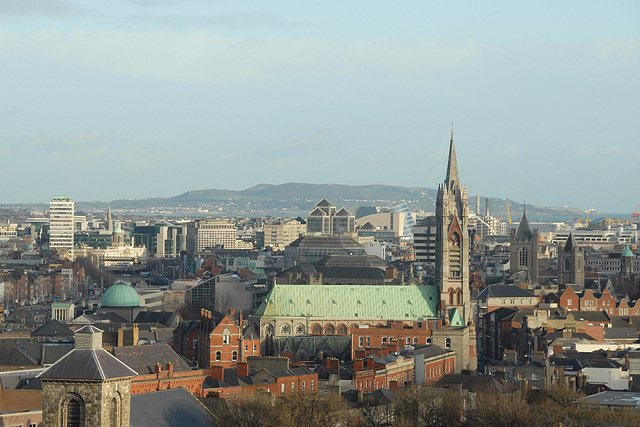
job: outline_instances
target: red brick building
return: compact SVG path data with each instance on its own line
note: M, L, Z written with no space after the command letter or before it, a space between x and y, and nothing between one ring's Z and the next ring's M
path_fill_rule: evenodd
M363 349L380 347L391 344L392 340L410 345L427 345L431 343L432 329L442 329L442 320L438 319L426 319L422 321L415 321L408 323L398 320L390 320L385 324L377 325L354 325L351 329L351 358L355 361L357 349Z
M243 331L242 326L243 322L242 312L239 313L238 323L229 315L223 315L203 309L201 313L201 318L198 333L197 356L198 367L209 368L215 365L230 368L236 366L237 361L243 361L250 356L260 356L260 343L259 334L255 333L250 326ZM231 315L235 315L235 310L232 310Z

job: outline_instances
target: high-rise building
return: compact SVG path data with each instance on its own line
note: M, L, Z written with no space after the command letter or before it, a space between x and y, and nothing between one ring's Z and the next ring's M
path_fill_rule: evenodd
M295 219L290 220L280 220L268 223L264 225L264 247L283 248L300 237L306 230L306 225Z
M199 252L209 248L221 247L225 249L236 249L236 235L237 231L236 226L233 222L224 220L204 219L202 220L197 220L189 224L187 235L187 252L191 255L195 252Z
M74 205L74 201L68 197L63 195L59 195L51 199L49 211L49 246L70 259L73 259L74 235L75 231L74 222L74 216L75 210Z

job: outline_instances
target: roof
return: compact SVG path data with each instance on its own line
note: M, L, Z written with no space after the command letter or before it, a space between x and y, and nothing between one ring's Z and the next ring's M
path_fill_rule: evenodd
M138 313L133 323L158 323L167 326L171 326L178 323L177 321L178 313L175 311L162 311L158 312L149 311L145 311Z
M255 316L272 316L342 318L346 319L361 318L369 319L378 318L384 319L403 318L435 318L437 313L438 293L438 288L433 286L354 285L275 285L267 297L256 311Z
M174 372L184 372L192 370L178 354L165 343L160 344L140 345L121 347L115 347L112 352L116 358L137 372L142 375L154 372L154 367L158 362L164 368L168 363L172 363L174 367Z
M316 265L319 266L325 265L331 267L372 267L385 268L389 265L386 261L374 255L329 255L318 262Z
M2 342L4 343L0 343L0 366L38 366L38 361L21 351L15 346L12 344Z
M59 321L54 319L50 321L44 325L31 332L31 337L44 336L66 336L73 337L74 333L71 329L64 324Z
M576 400L576 403L581 404L613 406L627 406L636 408L640 407L640 393L613 391L605 391L593 395L580 398Z
M140 307L140 299L138 294L134 288L127 284L121 283L117 283L108 288L102 299L102 307Z
M135 376L137 373L102 348L98 349L75 349L68 353L37 377L42 379L101 380Z
M508 297L515 298L532 297L536 296L531 292L514 285L489 285L482 291L476 296L478 300L486 299L492 297Z
M527 212L523 212L523 214L515 234L515 240L530 240L533 238L533 234L531 231L526 213Z
M357 249L364 253L364 250L358 242L347 236L302 236L289 244L290 247L311 248L346 248Z
M183 387L173 389L140 394L131 396L131 414L130 423L131 427L194 427L215 426L219 425L217 418L189 392Z
M565 244L564 248L564 252L570 252L573 250L578 248L577 242L574 235L572 231L570 231L570 233Z
M627 245L622 253L621 257L634 257L634 255L632 251L631 251L629 246Z

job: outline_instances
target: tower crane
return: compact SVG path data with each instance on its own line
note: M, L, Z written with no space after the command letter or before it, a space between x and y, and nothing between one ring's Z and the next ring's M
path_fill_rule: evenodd
M512 221L510 209L510 202L508 197L506 200L507 217L508 223L508 224L512 224Z

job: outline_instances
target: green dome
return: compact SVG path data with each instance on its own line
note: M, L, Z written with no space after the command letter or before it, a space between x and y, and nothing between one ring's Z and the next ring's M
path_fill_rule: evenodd
M129 285L122 283L117 283L108 288L102 299L102 307L140 307L140 301L138 293Z
M628 245L627 245L625 249L622 254L622 257L634 257L634 255L632 251L630 249Z

